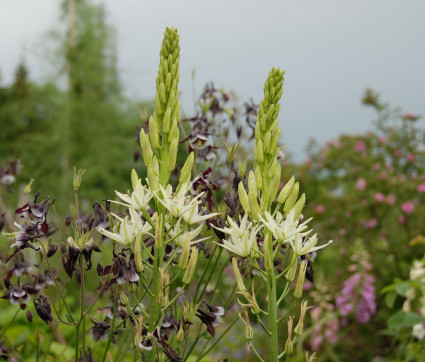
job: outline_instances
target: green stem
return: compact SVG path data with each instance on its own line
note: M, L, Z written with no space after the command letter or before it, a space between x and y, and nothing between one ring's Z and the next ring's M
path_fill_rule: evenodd
M107 342L102 359L102 362L105 362L109 348L110 345L112 340L114 330L114 326L116 315L117 304L116 291L116 285L114 285L113 292L113 317L111 322L110 331Z
M83 256L84 255L80 254L80 267L81 289L81 310L80 319L82 323L82 344L83 354L82 352L83 362L87 361L86 360L85 353L86 348L85 337L85 314L84 316L85 308L85 282L84 271L83 260Z
M273 260L271 260L267 263L266 261L267 281L268 309L268 330L270 331L269 340L269 362L278 362L278 342L277 309L276 284L275 273L273 264ZM273 252L273 246L270 238L268 245L268 255L272 258Z
M160 291L161 274L159 269L162 265L165 253L165 249L163 243L163 224L162 222L165 211L161 215L160 228L161 226L161 240L155 242L156 245L160 244L160 247L155 249L155 255L153 273L153 291L151 299L151 308L149 326L149 332L153 332L160 318L161 312L161 305L157 302L157 298ZM146 353L147 361L150 362L155 362L156 348L152 348L152 350Z

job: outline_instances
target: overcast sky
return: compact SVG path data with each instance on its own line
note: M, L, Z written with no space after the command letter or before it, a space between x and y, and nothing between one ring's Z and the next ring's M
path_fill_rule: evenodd
M425 114L425 20L425 0L398 1L385 0L319 1L283 1L218 0L212 1L190 0L157 0L153 1L127 0L98 0L106 5L109 21L117 30L119 68L126 93L135 98L153 98L162 35L166 26L175 26L179 30L181 42L181 83L183 109L189 113L193 110L191 70L196 67L196 86L198 93L207 81L213 80L216 85L234 91L242 101L252 98L257 102L262 98L263 84L271 67L276 66L286 70L282 110L279 118L282 129L282 142L299 159L303 157L303 149L311 136L323 142L342 133L360 133L372 127L373 112L361 105L360 98L366 88L370 86L382 94L383 99L414 113ZM60 0L0 0L0 43L1 47L0 70L3 83L9 82L19 60L24 56L30 68L32 78L40 80L47 74L35 46L45 32L58 23Z

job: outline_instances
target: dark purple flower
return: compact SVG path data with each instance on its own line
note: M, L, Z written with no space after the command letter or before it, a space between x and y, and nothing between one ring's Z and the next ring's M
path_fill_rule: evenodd
M46 296L40 295L39 297L34 299L33 302L37 313L42 320L47 324L52 321L53 321L53 318L51 312L51 308L49 300Z
M23 285L19 284L18 286L8 289L1 298L5 299L9 299L10 302L15 305L20 305L21 309L25 309L27 304L30 300L31 299L30 294L35 294L39 292L36 288L29 285Z
M197 310L196 316L199 317L202 322L207 326L207 330L213 338L215 335L215 327L221 322L222 318L220 317L224 315L224 311L223 307L215 306L209 304L205 302L202 302Z

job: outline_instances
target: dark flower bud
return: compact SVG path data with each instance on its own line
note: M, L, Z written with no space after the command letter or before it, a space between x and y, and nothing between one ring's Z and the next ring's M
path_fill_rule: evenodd
M72 219L70 213L68 213L65 218L65 226L68 227L71 225Z
M34 299L33 302L37 313L42 320L47 324L52 321L53 321L53 318L51 312L51 307L48 298L42 295L38 296L40 297Z
M26 313L26 316L29 322L32 323L33 319L33 317L31 311L28 310Z
M50 246L47 253L47 257L49 258L53 256L57 251L58 249L58 245L56 244L54 244Z

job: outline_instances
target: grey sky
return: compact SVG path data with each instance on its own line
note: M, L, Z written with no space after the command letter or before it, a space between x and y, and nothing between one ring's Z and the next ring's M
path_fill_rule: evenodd
M183 108L189 113L193 110L192 99L191 69L196 67L196 87L199 92L207 81L213 80L217 86L234 91L242 101L252 98L256 101L261 100L263 84L271 67L276 66L286 70L283 102L280 123L283 130L282 141L299 159L309 138L313 136L322 142L341 133L358 133L371 128L370 122L374 115L370 110L361 106L360 98L365 88L371 87L380 92L384 99L409 111L425 114L425 73L423 69L425 62L425 1L358 0L354 1L239 1L161 0L152 1L128 0L98 0L106 4L108 18L117 30L119 65L123 82L129 95L140 98L153 98L159 50L163 31L166 26L174 26L179 29L181 40L181 84ZM40 79L45 71L32 49L43 33L57 23L59 0L0 0L0 42L2 51L0 66L3 81L10 81L12 72L24 54L30 67L33 78Z

